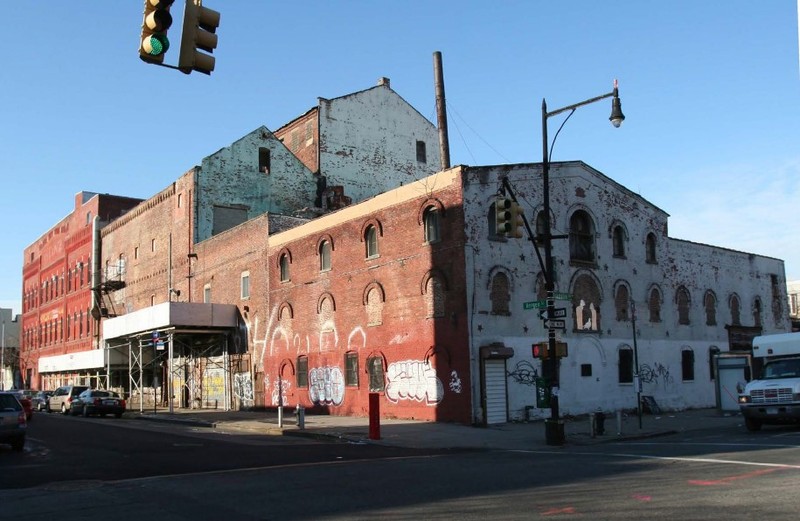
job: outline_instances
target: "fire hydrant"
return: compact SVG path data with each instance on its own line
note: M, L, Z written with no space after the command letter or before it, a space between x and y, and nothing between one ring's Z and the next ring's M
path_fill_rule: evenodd
M304 407L302 405L298 404L295 411L298 429L304 429L305 413Z

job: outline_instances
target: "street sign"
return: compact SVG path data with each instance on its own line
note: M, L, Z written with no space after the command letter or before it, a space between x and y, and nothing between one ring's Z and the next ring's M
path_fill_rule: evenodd
M563 329L567 326L564 320L545 320L544 322L544 326L548 329Z
M554 308L553 318L565 318L567 315L566 308ZM543 320L548 320L548 309L544 309L539 312L539 318Z
M553 293L553 298L556 300L560 300L571 301L573 297L571 294L565 293Z
M523 302L523 309L527 310L534 309L545 309L547 306L547 302L544 300L537 301Z

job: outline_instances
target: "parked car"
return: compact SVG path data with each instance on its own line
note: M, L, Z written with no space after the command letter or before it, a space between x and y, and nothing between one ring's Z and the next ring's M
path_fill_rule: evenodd
M30 397L30 392L22 390L13 390L9 391L15 394L18 400L23 407L26 416L26 420L29 421L32 419L33 412L33 408L32 401Z
M46 409L48 399L53 393L53 391L39 391L32 397L32 404L35 411L41 412Z
M46 408L47 412L59 411L63 414L66 414L70 411L72 403L78 396L81 393L89 388L88 386L72 385L68 385L57 388L52 395L48 400Z
M85 417L92 415L98 415L103 416L107 414L113 414L116 418L120 418L125 411L126 403L124 399L117 393L113 391L94 389L87 389L81 393L71 402L71 414L76 415L81 414Z
M26 415L23 407L17 397L16 393L4 391L0 391L0 443L10 444L13 450L18 451L22 451L24 447L27 425Z

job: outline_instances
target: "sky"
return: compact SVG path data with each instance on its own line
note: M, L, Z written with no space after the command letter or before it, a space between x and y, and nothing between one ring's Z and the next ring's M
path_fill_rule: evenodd
M21 314L23 250L73 210L75 194L85 191L149 199L207 156L262 125L274 130L317 105L317 97L332 98L373 87L381 76L390 78L393 89L435 124L433 52L442 52L452 164L485 165L542 161L541 104L546 99L549 111L610 92L616 78L626 120L618 130L609 125L609 100L579 108L560 132L553 150L553 161L581 160L669 213L669 237L784 259L787 280L800 280L800 241L795 227L800 201L800 62L798 55L798 0L655 1L533 0L406 0L395 2L356 0L308 0L301 2L207 0L204 5L221 13L213 75L189 74L141 62L138 56L143 1L83 2L31 0L3 5L5 51L0 76L0 172L2 195L3 246L0 250L0 306ZM168 34L173 43L164 63L176 65L184 0L177 0L171 10L175 20ZM556 115L548 121L551 139L562 120Z

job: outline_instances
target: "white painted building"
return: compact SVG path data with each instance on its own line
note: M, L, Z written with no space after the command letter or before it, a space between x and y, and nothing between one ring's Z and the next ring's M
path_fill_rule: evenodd
M668 235L668 213L580 161L555 163L551 167L551 218L554 234L569 237L552 241L557 290L570 298L556 303L566 309L566 329L557 332L558 340L568 343L568 357L561 359L559 401L562 415L637 407L633 379L634 333L632 325L632 303L636 309L636 340L643 394L654 397L659 406L668 409L711 407L719 400L713 361L716 354L748 356L752 336L789 331L784 265L782 260L676 239ZM464 197L468 263L466 277L472 306L470 330L472 342L474 396L486 396L490 362L482 359L481 347L496 345L511 347L514 355L504 361L508 415L510 419L549 415L549 409L536 409L535 379L542 374L541 362L532 355L532 343L547 341L547 332L536 310L523 310L524 303L545 300L543 271L531 241L494 236L494 205L503 177L507 176L533 230L543 206L541 164L522 164L468 168ZM480 411L482 400L474 399L475 418L492 418L491 411Z

